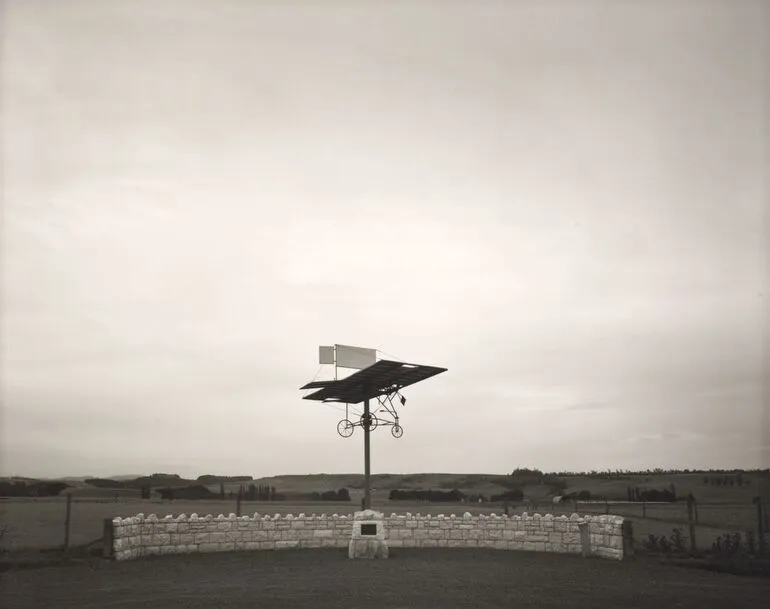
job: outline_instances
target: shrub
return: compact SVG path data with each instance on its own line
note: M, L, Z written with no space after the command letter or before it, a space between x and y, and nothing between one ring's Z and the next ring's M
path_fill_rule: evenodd
M682 535L682 531L678 528L674 528L671 537L671 542L674 550L679 553L685 553L687 549L686 546L686 538Z
M647 539L642 542L642 546L649 551L658 551L660 547L658 537L652 534L649 534Z

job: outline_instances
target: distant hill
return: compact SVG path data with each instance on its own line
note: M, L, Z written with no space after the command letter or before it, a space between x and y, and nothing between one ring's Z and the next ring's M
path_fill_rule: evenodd
M524 501L539 502L548 501L557 496L621 500L665 490L680 499L691 493L700 501L736 501L749 504L754 496L770 497L770 470L651 471L639 472L614 471L578 473L573 472L545 473L535 469L517 468L509 474L465 474L447 473L373 474L371 480L373 497L378 501L387 500L393 491L433 491L438 494L456 491L467 496L481 495L486 498L505 496L522 496ZM162 495L161 490L170 489L174 497L207 498L238 492L241 486L247 493L250 487L270 487L279 497L305 497L345 489L354 503L363 495L364 477L361 473L332 474L284 475L256 478L246 475L203 474L195 479L187 479L171 472L139 476L117 475L109 478L75 477L44 479L17 477L0 479L4 496L24 496L19 485L27 486L31 493L46 493L48 489L62 489L61 494L71 493L79 497L137 497ZM62 483L56 488L51 487L52 483Z

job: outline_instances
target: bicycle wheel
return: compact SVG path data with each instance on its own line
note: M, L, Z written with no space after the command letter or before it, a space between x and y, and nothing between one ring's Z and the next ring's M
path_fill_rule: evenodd
M349 437L353 434L354 430L354 425L349 419L344 419L338 422L337 429L338 433L343 437Z

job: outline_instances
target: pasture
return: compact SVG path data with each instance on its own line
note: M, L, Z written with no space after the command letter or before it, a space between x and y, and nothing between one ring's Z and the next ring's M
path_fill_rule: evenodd
M80 546L94 542L102 537L103 519L154 513L159 516L196 513L200 515L237 513L237 503L230 500L185 500L163 501L159 500L82 498L73 500L71 508L70 546ZM12 551L36 550L61 547L64 541L65 498L58 497L33 499L8 499L0 501L0 522L8 527L2 541L4 549ZM670 536L675 526L680 528L685 536L689 535L686 505L682 503L647 505L611 502L607 506L603 503L578 503L578 513L602 515L605 511L630 518L633 522L634 539L638 548L649 535ZM756 530L756 507L752 504L719 503L699 505L699 523L696 527L696 537L699 549L709 549L716 538L728 532ZM351 514L360 508L357 502L244 502L240 509L241 514L332 514ZM504 513L501 504L413 503L389 501L379 496L373 501L373 507L386 513L461 514L467 511L473 514ZM575 511L574 504L553 504L550 500L511 508L510 513L570 514Z
M628 503L627 496L631 488L656 489L675 487L679 499L691 492L698 500L698 520L695 530L698 549L708 550L716 538L726 533L757 531L757 510L751 499L758 495L770 500L770 477L765 473L743 472L740 485L715 485L716 474L677 473L582 475L559 476L555 487L553 477L536 484L526 472L521 477L480 474L376 474L372 476L373 507L386 513L461 514L467 511L473 514L503 513L502 503L424 503L388 500L393 489L459 489L468 495L482 494L488 498L509 488L522 488L526 499L511 505L511 513L570 514L612 513L632 519L635 544L639 548L649 535L670 537L675 527L689 537L686 503ZM152 499L140 499L138 488L97 488L80 480L67 480L72 498L70 546L80 546L94 542L102 537L103 519L153 513L159 516L186 514L228 514L237 512L237 501L233 497L242 483L229 481L206 485L216 496L210 499L162 501L154 492ZM64 542L65 496L42 498L0 498L0 527L7 526L2 542L2 549L15 551L61 548ZM334 514L350 514L359 509L364 479L360 474L315 474L254 479L254 483L274 486L284 493L303 493L343 488L349 489L351 502L290 500L273 502L242 501L240 514ZM553 504L555 494L582 492L608 500ZM179 486L195 481L171 480ZM218 497L221 488L227 494L223 500ZM157 487L170 482L157 482Z

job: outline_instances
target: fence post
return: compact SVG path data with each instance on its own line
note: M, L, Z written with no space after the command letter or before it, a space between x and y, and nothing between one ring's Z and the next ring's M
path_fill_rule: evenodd
M646 519L646 499L645 499L642 504L642 518L645 519Z
M693 553L697 551L695 525L695 511L696 502L694 497L690 494L687 499L688 521L690 538L691 552Z
M72 494L67 492L66 497L66 510L65 521L64 544L64 550L66 553L69 549L70 529Z
M240 488L237 495L236 506L236 516L240 517L241 515L241 508L242 494Z
M624 519L622 526L623 554L623 558L630 558L634 556L633 526L632 521Z
M609 513L609 504L608 499L605 499L605 515L608 515Z
M102 539L103 545L103 558L113 558L114 538L114 531L112 519L106 517L103 521L103 535Z
M757 506L757 524L759 548L759 552L762 557L765 553L765 546L763 504L761 497L755 497L754 500Z

